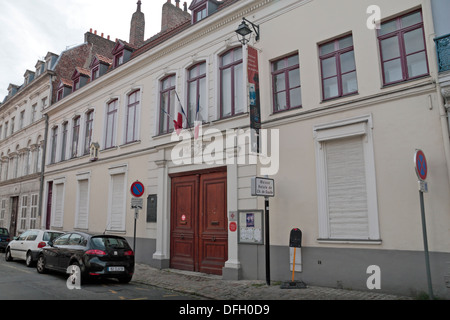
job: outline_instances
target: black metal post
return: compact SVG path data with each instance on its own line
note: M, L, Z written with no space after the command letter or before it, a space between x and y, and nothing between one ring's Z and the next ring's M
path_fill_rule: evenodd
M270 239L269 234L270 236L269 229L269 197L265 197L265 245L266 265L266 282L269 287L270 285L271 280L270 277Z
M429 255L427 237L426 223L425 216L424 198L423 193L422 191L419 191L420 196L421 216L422 220L423 238L424 244L425 258L426 268L428 287L429 294L429 298L430 300L434 300L431 278Z
M139 209L137 208L135 208L135 212L134 229L134 233L133 250L133 251L136 256L136 224L137 222Z

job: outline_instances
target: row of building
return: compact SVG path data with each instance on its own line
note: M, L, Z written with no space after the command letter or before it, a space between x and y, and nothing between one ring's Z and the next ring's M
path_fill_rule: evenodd
M136 259L155 267L181 269L222 275L224 279L264 279L266 275L265 243L270 245L272 280L290 279L289 231L298 227L302 232L301 268L296 277L310 284L367 290L368 266L381 267L381 291L411 295L427 290L419 193L413 158L416 149L422 149L427 156L429 193L424 194L432 283L436 296L450 298L450 149L448 109L450 93L450 24L447 18L450 7L446 0L379 0L375 6L371 1L275 0L194 0L190 4L168 1L162 4L162 25L160 33L145 39L144 5L139 0L131 21L129 41L111 39L87 31L84 42L57 55L49 52L44 61L37 61L36 71L26 71L23 86L11 85L0 107L0 224L16 235L31 227L119 234L133 240L135 218L130 187L137 180L145 186L142 209L136 220ZM264 198L252 195L251 177L268 175L275 183L275 195L270 200L270 239L265 238ZM249 42L243 45L236 31L245 22L249 28Z

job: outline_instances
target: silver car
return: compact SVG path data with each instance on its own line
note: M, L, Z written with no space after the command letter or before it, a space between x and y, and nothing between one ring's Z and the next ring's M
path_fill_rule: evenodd
M11 261L14 259L21 260L25 260L28 267L32 267L37 260L39 253L43 250L41 249L47 245L48 241L52 241L64 233L64 232L49 230L33 230L28 230L23 233L18 237L11 241L6 248L5 259L7 261Z

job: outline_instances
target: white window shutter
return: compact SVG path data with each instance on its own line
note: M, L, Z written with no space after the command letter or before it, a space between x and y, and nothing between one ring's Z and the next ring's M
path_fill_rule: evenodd
M110 230L118 230L123 231L125 228L125 205L124 207L125 196L124 192L125 188L125 174L117 174L111 176L112 189L111 200Z
M89 180L81 180L79 181L78 182L78 193L79 191L78 200L78 205L77 220L76 224L77 228L86 229L88 229L88 209L89 205L88 202Z
M61 184L55 184L55 200L54 211L53 226L56 227L63 227L63 219L64 199L64 185L63 183Z
M364 155L363 136L357 136L349 138L330 140L325 143L327 188L328 199L329 237L336 239L369 239L368 203L367 201L366 172Z

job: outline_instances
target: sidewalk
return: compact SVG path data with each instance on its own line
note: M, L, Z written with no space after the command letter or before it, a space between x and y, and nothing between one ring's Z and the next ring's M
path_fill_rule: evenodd
M204 299L221 300L410 300L414 299L410 297L392 295L366 291L360 291L330 288L310 286L304 289L280 289L281 283L273 282L271 286L267 286L265 281L257 280L244 280L236 281L224 280L219 276L210 275L169 269L162 270L156 269L144 264L136 264L133 282L141 283L175 291L194 295Z

